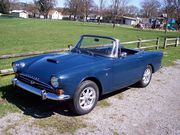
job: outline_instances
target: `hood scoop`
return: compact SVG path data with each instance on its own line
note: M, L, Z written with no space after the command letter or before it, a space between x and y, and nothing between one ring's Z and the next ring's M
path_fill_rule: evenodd
M47 61L53 63L58 64L59 62L59 60L53 59L49 59L51 58L47 59Z

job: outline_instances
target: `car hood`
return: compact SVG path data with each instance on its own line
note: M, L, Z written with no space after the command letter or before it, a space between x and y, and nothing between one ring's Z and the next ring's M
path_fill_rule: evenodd
M23 73L39 79L40 80L46 83L50 83L50 79L52 75L55 75L62 72L66 70L70 71L71 68L79 68L79 67L94 63L98 61L99 59L96 58L96 56L90 56L92 55L74 53L68 52L70 53L59 54L52 56L46 56L38 60L37 60L26 67L23 71Z

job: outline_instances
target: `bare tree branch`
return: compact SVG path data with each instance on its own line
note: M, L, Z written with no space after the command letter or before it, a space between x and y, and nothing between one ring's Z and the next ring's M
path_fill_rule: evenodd
M157 17L158 15L161 4L160 3L158 0L143 0L141 3L142 9L143 10L141 10L143 14L141 14L145 17Z
M47 18L48 12L52 9L53 9L56 4L56 0L34 0L34 2L38 9L40 13L44 15L45 18Z
M110 9L111 7L113 22L112 20L113 24L113 28L115 28L115 24L116 24L117 17L119 17L123 16L125 12L125 8L127 4L128 0L111 0L111 4Z

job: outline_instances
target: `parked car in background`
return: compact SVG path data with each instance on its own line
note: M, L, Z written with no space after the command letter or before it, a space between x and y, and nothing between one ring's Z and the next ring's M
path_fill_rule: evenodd
M12 79L12 83L16 86L42 97L43 100L48 99L60 101L65 100L70 100L72 110L79 115L82 115L90 112L95 106L100 96L131 85L137 83L141 87L145 87L151 82L152 73L155 73L161 66L161 61L163 56L163 52L150 52L141 50L129 49L125 48L120 44L119 40L111 37L92 35L82 35L78 43L67 52L61 54L57 53L47 54L28 58L13 62L12 64L15 74L15 78Z
M136 26L136 28L144 29L145 27L146 26L142 23L138 23Z

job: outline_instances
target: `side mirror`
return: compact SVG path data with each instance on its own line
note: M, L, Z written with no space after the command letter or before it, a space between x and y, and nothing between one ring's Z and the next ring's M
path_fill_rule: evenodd
M72 44L68 45L69 52L70 51L71 51L73 47L73 45Z
M121 52L120 57L124 58L127 57L127 52Z

